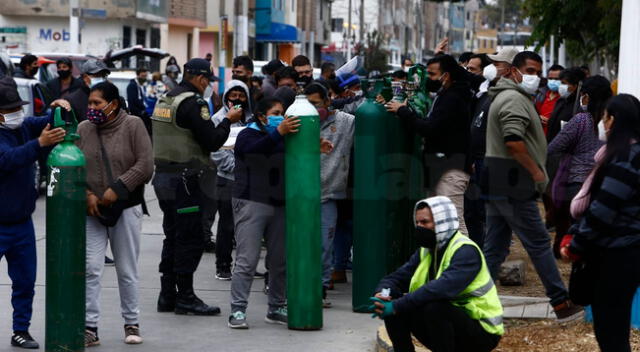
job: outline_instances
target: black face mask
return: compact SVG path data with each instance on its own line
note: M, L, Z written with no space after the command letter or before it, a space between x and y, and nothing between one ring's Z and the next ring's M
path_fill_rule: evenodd
M417 243L420 247L429 248L435 248L436 244L436 234L434 230L429 229L418 226L415 229L414 235Z
M442 82L438 79L434 80L431 79L427 79L425 86L428 91L431 92L436 92L440 90L442 86Z
M57 72L59 76L61 79L65 79L69 77L71 75L71 71L69 70L58 70Z
M244 102L238 99L234 99L236 100L228 100L228 102L232 104L232 106L240 105L243 108L247 107L246 106L246 102Z
M303 87L305 87L311 83L313 79L314 78L309 76L305 76L303 77L299 77L297 81L298 85L300 85Z
M238 80L244 82L242 83L248 84L248 82L247 77L243 76L236 75L232 75L232 79L234 80Z

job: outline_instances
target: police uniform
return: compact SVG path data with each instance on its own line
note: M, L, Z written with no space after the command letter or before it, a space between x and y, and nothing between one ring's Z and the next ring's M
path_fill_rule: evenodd
M202 221L202 207L208 192L215 190L215 182L207 182L210 163L209 155L220 148L228 137L231 122L226 118L216 127L210 120L211 114L207 103L202 97L198 89L190 83L183 80L179 85L158 101L152 117L156 174L153 184L161 208L164 214L163 227L165 234L160 265L162 287L158 303L158 311L174 311L178 314L192 314L211 315L219 313L219 308L207 306L193 294L193 274L196 270L204 250L204 239ZM198 75L203 75L210 80L214 80L209 63L202 59L191 59L185 66L185 72Z

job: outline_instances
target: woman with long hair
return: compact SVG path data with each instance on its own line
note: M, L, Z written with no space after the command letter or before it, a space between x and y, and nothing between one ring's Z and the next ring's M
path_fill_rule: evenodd
M632 301L640 282L640 142L640 101L631 95L621 94L611 99L606 108L603 120L607 141L603 157L593 175L593 180L589 188L590 203L584 213L569 245L564 241L561 250L563 258L574 260L585 258L597 267L597 275L590 279L596 282L592 305L595 335L602 352L614 351L618 352L631 351L629 337Z

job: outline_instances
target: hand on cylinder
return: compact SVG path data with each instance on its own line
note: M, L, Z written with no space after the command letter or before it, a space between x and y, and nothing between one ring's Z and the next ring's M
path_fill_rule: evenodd
M280 135L284 136L285 135L292 133L297 133L301 124L300 122L300 118L299 118L295 116L285 116L285 119L278 125L277 129Z

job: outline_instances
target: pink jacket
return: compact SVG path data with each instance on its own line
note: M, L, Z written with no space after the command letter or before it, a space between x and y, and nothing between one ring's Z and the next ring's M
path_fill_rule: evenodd
M590 203L590 197L589 190L593 181L594 174L600 165L605 153L606 145L603 145L596 153L594 157L595 162L595 166L586 179L577 195L573 199L570 206L570 212L573 218L576 219L580 218L589 205Z

